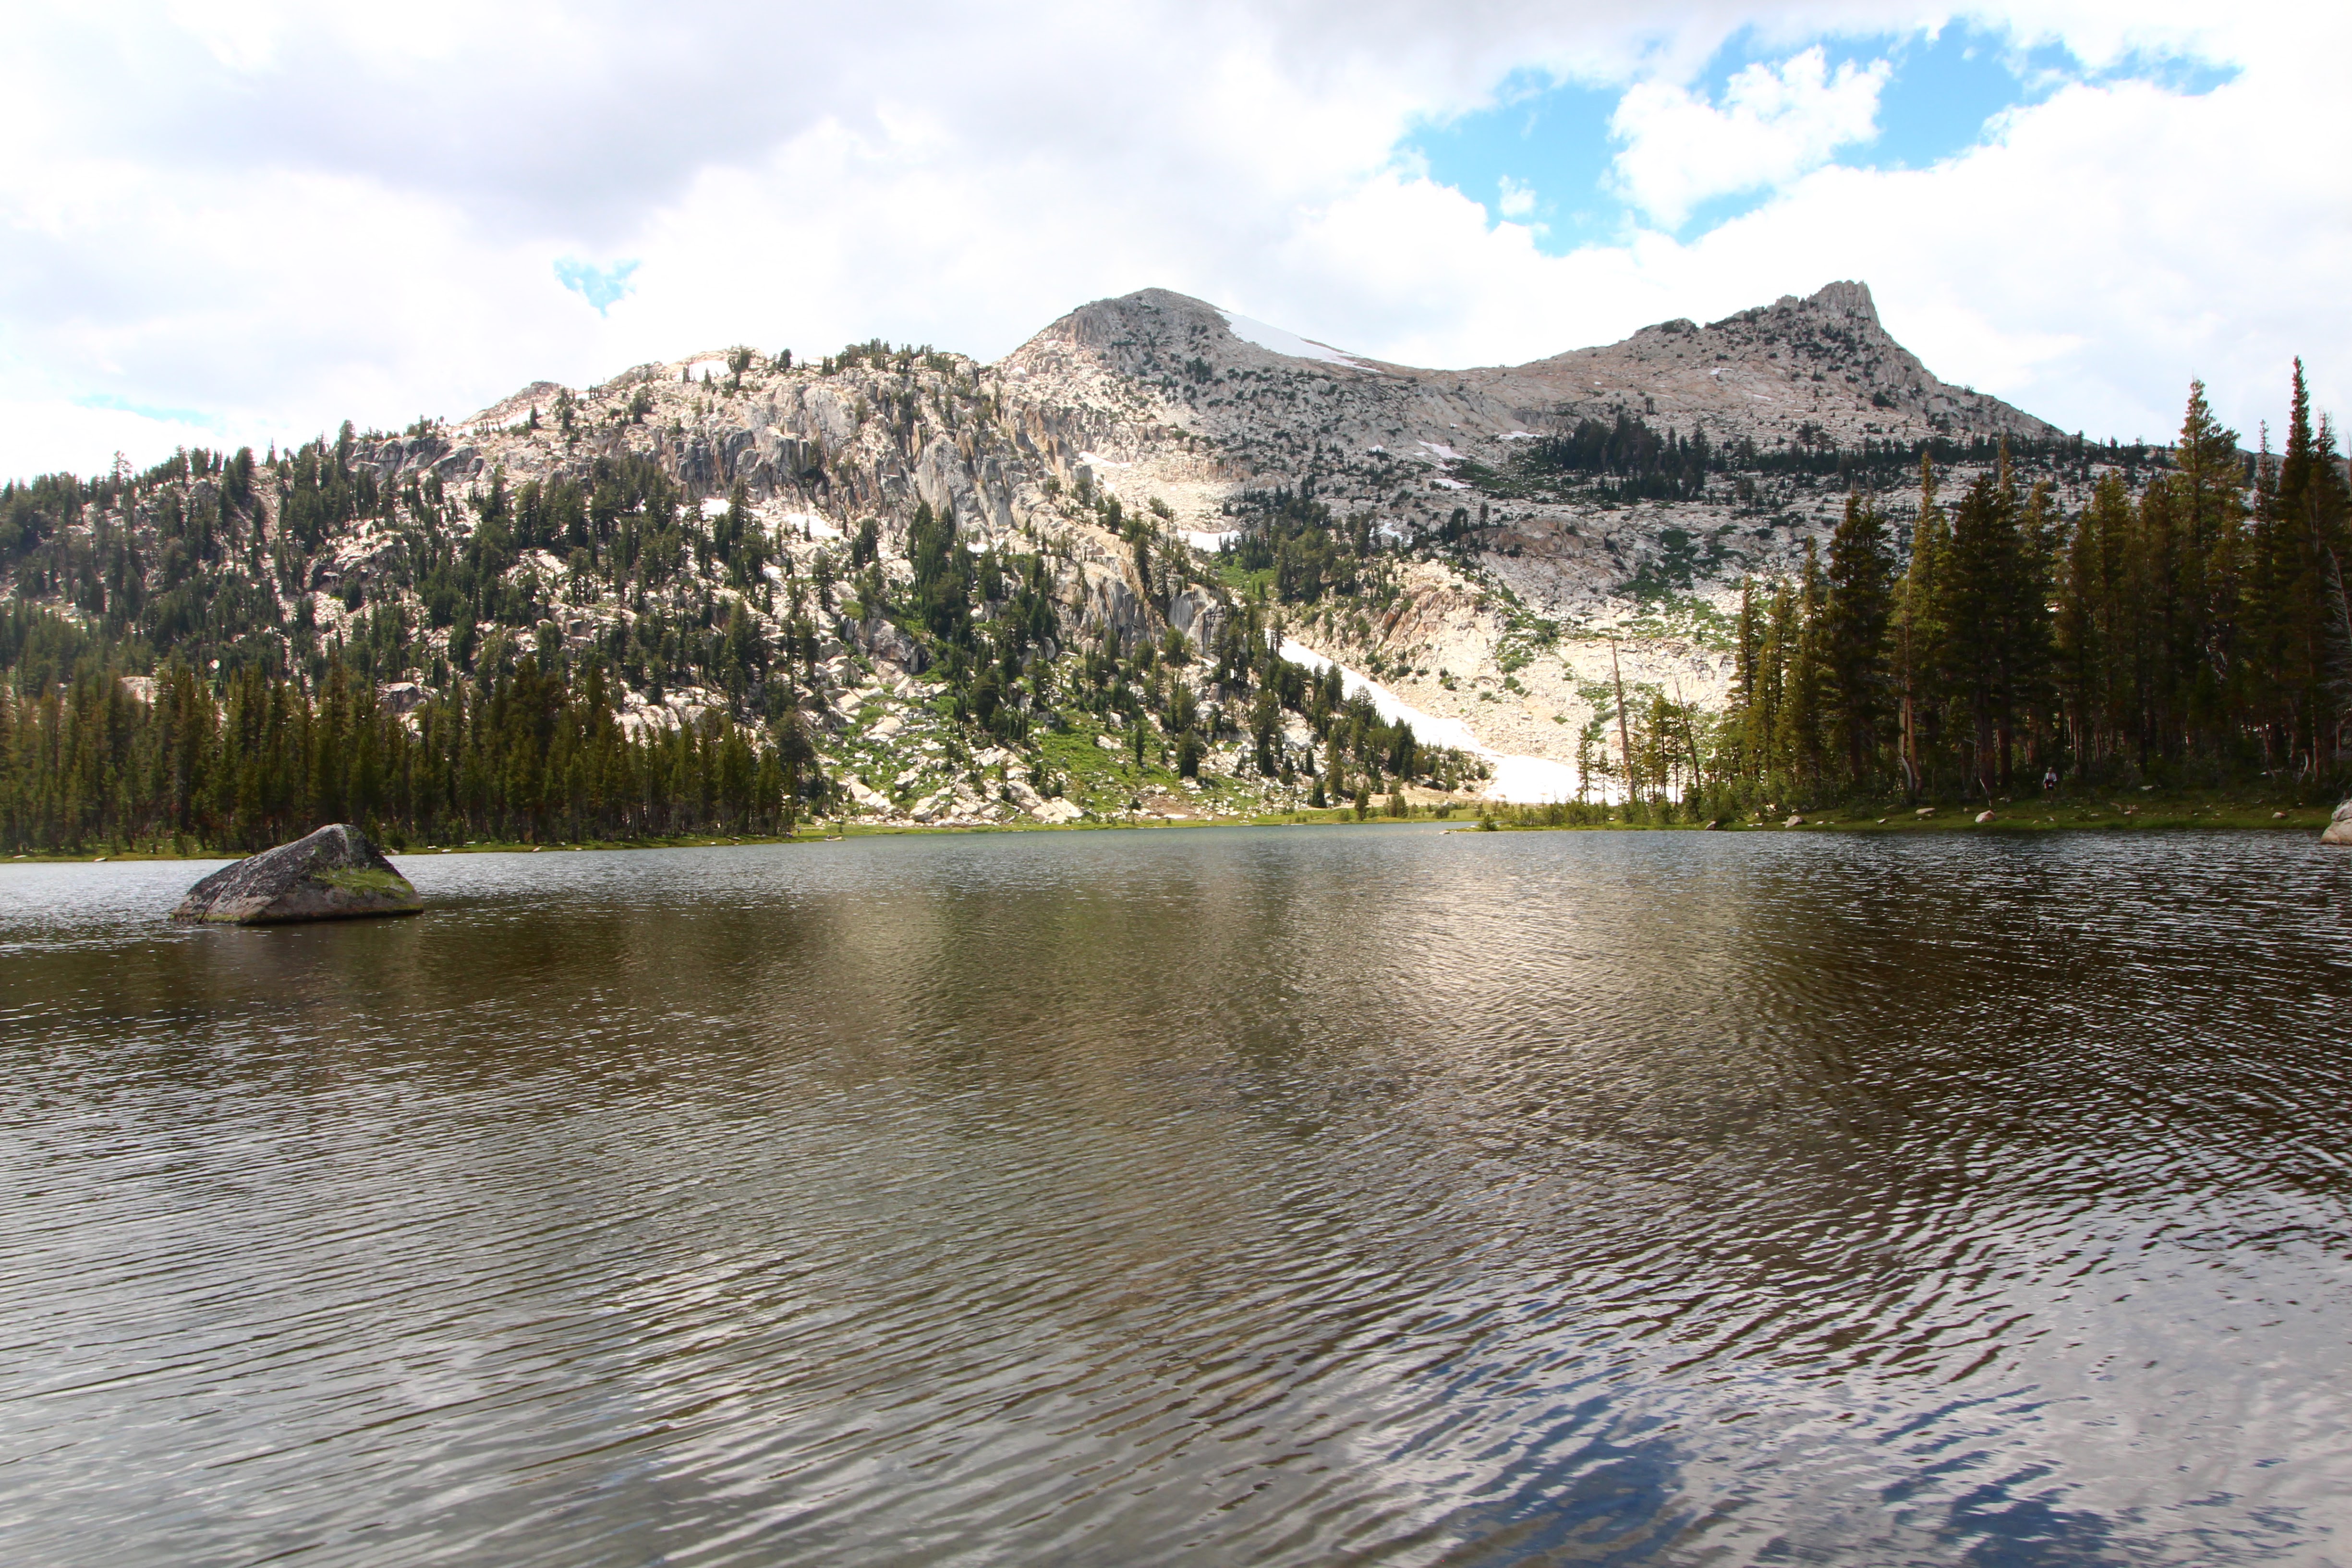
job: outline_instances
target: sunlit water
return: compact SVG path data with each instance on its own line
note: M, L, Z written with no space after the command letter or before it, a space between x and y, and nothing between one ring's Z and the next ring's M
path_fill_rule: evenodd
M1360 828L983 837L653 853L410 858L431 912L412 920L267 931L175 931L161 919L200 867L0 866L0 1558L13 1563L2336 1563L2352 1547L2352 1132L2347 1131L2352 858L2290 834L1869 841L1790 835L1475 834Z

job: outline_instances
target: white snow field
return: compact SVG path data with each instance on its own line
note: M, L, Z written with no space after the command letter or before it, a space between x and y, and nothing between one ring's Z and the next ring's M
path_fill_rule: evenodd
M1360 361L1325 344L1304 339L1285 330L1218 308L1234 335L1270 352L1290 357L1369 369Z
M1336 667L1341 671L1344 693L1351 696L1360 690L1367 694L1383 721L1410 723L1417 742L1454 748L1486 762L1493 771L1485 796L1504 804L1534 805L1570 802L1578 798L1579 774L1572 764L1538 757L1502 753L1485 744L1462 721L1431 715L1405 702L1381 685L1289 637L1276 650L1283 658L1318 671ZM1608 780L1596 781L1594 797L1604 802L1613 798Z

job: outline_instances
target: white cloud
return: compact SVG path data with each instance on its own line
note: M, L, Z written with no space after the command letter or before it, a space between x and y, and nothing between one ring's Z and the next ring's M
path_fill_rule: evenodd
M1759 61L1731 77L1718 108L1682 86L1654 81L1637 84L1624 94L1612 121L1612 132L1626 143L1613 163L1617 182L1629 203L1668 227L1679 226L1696 205L1713 197L1780 186L1827 163L1839 148L1874 139L1879 94L1891 71L1884 59L1861 68L1849 61L1831 71L1818 45L1774 66Z
M1504 218L1517 220L1531 216L1535 208L1535 192L1530 186L1523 185L1506 174L1498 179L1499 192L1497 210Z
M1528 360L1675 315L1711 317L1843 276L1871 281L1891 326L1942 373L2095 433L2162 432L2193 372L2242 425L2278 409L2287 357L2352 340L2338 258L2352 249L2352 194L2339 159L2352 120L2324 68L2352 37L2331 14L2284 36L2252 17L2202 42L2244 67L2237 82L2192 100L2135 86L2070 89L2010 118L1996 142L1927 171L1869 174L1822 162L1867 125L1878 79L1804 63L1808 29L1883 33L1934 19L1922 6L1835 0L1769 13L1727 3L1492 1L1438 14L1399 5L972 5L919 0L888 19L750 4L651 12L609 1L338 12L254 0L95 8L25 4L11 39L32 69L0 101L0 474L155 460L178 441L301 439L343 418L394 427L425 412L463 415L539 376L584 384L636 363L746 342L819 353L876 334L996 355L1083 300L1158 283L1381 358L1442 365ZM1759 182L1778 194L1735 224L1686 240L1654 231L1560 258L1541 255L1525 221L1491 224L1477 200L1396 167L1391 149L1412 123L1476 105L1515 69L1630 83L1622 178L1660 215ZM1711 105L1678 88L1727 35L1748 24L1792 61L1748 76ZM2147 41L2146 8L2084 7L2031 21L2107 58ZM636 259L628 297L602 316L554 270L573 257ZM202 412L184 426L87 402ZM2321 401L2352 384L2324 358L2315 367Z
M2095 436L2169 437L2191 374L2204 376L2223 415L2251 435L2258 420L2282 418L2290 357L2312 354L2316 401L2342 414L2352 400L2352 366L2326 356L2352 337L2352 301L2331 281L2352 244L2352 167L2297 154L2296 147L2341 144L2352 116L2325 91L2326 52L2283 47L2216 91L2187 100L2138 82L2073 87L2006 120L2000 140L1926 171L1815 170L1758 210L1688 242L1655 232L1547 258L1514 226L1485 226L1477 204L1426 181L1392 174L1326 208L1285 260L1294 275L1337 280L1257 310L1391 361L1428 363L1500 363L1617 336L1675 314L1709 319L1843 277L1869 281L1889 329L1938 373Z
M225 430L213 423L159 414L47 399L0 399L0 426L8 430L10 442L32 459L7 474L13 479L61 468L86 475L108 471L116 454L141 468L177 447L219 448L239 443L225 439Z

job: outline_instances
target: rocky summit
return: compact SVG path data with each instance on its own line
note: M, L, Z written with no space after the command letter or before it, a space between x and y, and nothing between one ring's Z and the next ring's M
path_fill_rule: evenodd
M362 830L346 823L326 826L302 838L242 859L197 881L172 916L181 923L268 925L411 914L421 911L423 902L414 888L375 847Z
M914 823L1219 816L1300 803L1328 772L1331 708L1356 696L1413 730L1419 752L1367 750L1344 777L1445 794L1554 798L1621 749L1617 699L1701 712L1724 701L1742 583L1793 576L1857 488L1880 491L1901 543L1923 458L1956 482L2003 458L2066 503L2135 452L2085 445L2000 400L1943 383L1885 330L1866 286L1842 281L1705 324L1685 320L1514 366L1435 371L1381 362L1160 289L1082 306L992 364L947 351L868 342L814 362L739 345L637 366L587 388L538 382L468 418L341 436L261 458L198 453L49 505L25 489L0 542L6 592L136 636L200 672L268 667L324 689L331 664L359 671L377 704L422 734L462 682L518 668L598 670L597 698L633 737L729 722L803 748L786 762L812 809ZM1270 658L1313 673L1313 691L1264 678Z

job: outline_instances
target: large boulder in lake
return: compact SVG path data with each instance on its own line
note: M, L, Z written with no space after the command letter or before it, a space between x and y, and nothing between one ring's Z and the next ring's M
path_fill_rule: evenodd
M410 914L420 911L423 902L414 888L354 826L341 824L322 827L305 837L241 860L198 881L172 915L175 922L257 925Z
M2352 845L2352 800L2347 800L2336 808L2326 827L2323 832L2321 843L2332 845Z

